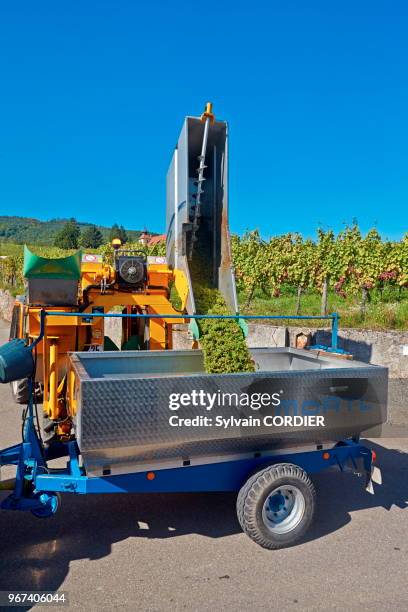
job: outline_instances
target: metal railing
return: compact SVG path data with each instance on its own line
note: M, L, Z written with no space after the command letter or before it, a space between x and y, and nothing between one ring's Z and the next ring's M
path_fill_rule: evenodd
M332 313L328 315L265 315L208 315L196 314L192 315L184 314L148 314L98 313L70 312L50 311L42 310L40 317L40 335L35 341L32 346L41 341L44 335L46 316L58 316L79 317L86 319L97 317L104 318L128 318L151 319L175 319L198 320L203 319L238 320L324 320L331 320L331 350L338 350L338 327L339 317L338 313Z

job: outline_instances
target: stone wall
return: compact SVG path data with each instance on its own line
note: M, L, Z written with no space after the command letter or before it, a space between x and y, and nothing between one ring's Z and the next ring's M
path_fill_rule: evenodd
M376 331L344 328L339 330L338 344L340 348L351 353L356 360L386 366L389 370L389 377L397 379L408 378L408 354L403 354L403 346L408 347L408 331ZM312 334L312 344L331 345L331 329L319 329L304 327L286 327L255 323L249 325L248 343L249 347L274 347L295 346L296 335L302 332ZM180 326L176 328L174 335L174 348L188 348L192 345L187 336L187 326Z
M338 342L340 348L352 354L354 359L387 367L389 371L390 378L408 378L408 354L404 356L404 346L408 347L408 331L381 331L362 329L340 328ZM305 327L289 327L289 334L290 346L294 346L296 335L302 331L312 333L312 344L322 344L331 345L331 329L313 329Z
M11 321L12 312L15 301L15 297L11 295L8 291L0 290L0 317L7 321Z

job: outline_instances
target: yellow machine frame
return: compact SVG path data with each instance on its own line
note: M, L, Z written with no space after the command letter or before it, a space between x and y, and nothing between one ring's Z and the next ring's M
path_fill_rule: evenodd
M56 423L56 434L64 438L71 434L71 422L67 415L66 397L74 404L74 399L71 393L74 385L74 380L67 381L67 353L79 350L102 350L104 341L104 317L86 317L86 313L99 312L108 313L120 306L125 313L177 315L184 311L188 294L188 284L184 273L179 270L172 271L165 263L148 263L146 286L140 290L123 290L117 282L115 269L111 265L98 261L88 261L83 257L79 287L78 306L63 307L57 306L46 306L47 312L82 312L77 316L66 317L56 314L47 316L43 340L39 344L36 351L37 361L37 382L41 383L43 390L43 407L45 417ZM173 324L185 323L185 320L181 314L179 318L157 318L149 319L149 350L164 350L173 348L172 329ZM34 341L40 335L40 322L42 307L17 302L16 307L20 308L18 336ZM181 307L180 311L174 309L170 301L170 285L174 285L181 300ZM128 319L124 319L123 332L128 333Z

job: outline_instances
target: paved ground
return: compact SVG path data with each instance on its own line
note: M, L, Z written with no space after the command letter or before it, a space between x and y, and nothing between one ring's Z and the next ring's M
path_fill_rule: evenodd
M264 551L242 534L235 516L235 496L223 494L165 495L65 496L61 510L54 518L41 521L25 513L0 511L0 589L65 590L70 598L69 609L93 611L106 610L275 610L407 610L408 595L408 440L397 439L374 444L383 472L384 483L373 497L365 492L361 480L350 474L324 474L315 479L318 492L318 511L316 521L305 542L293 548L275 552ZM19 441L21 421L21 409L12 404L8 387L0 385L0 446ZM1 339L5 338L4 324Z

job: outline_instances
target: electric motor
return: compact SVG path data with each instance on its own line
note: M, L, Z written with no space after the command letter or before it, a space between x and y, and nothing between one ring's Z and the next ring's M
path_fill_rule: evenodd
M147 282L147 267L146 258L143 252L129 252L119 251L116 256L116 265L117 281L119 285L134 289L140 289L145 287Z

